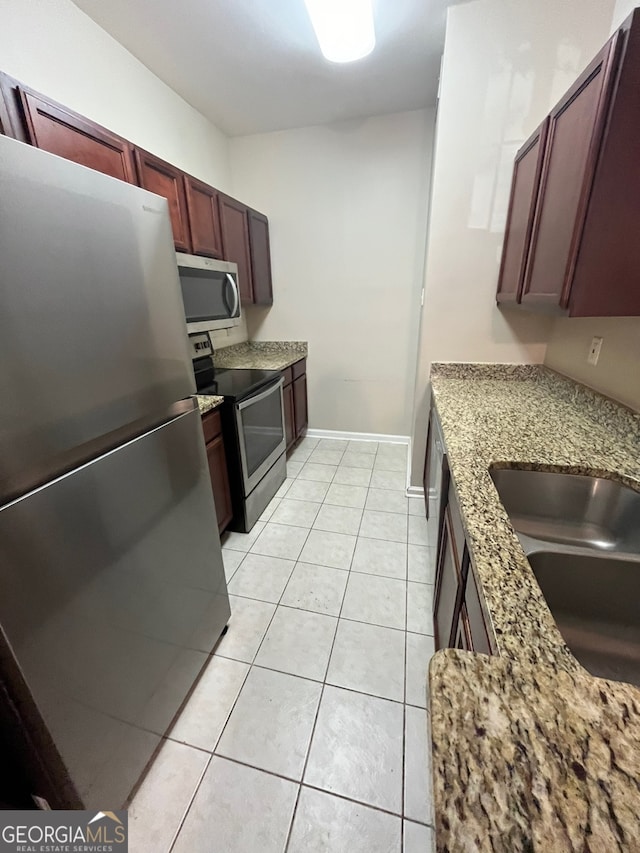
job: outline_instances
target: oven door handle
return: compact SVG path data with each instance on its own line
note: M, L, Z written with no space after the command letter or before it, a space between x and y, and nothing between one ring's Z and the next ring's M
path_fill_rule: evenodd
M251 405L258 402L283 387L284 381L283 377L280 377L276 383L270 385L263 391L259 394L253 395L249 398L241 402L236 404L236 408L241 411Z
M239 295L237 283L231 274L225 272L226 279L228 284L230 284L234 299L233 306L229 308L230 314L230 318L234 318L238 316L239 300Z

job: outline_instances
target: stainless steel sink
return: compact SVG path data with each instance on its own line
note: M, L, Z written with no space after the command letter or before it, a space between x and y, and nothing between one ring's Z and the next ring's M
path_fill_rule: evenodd
M512 469L491 469L490 474L561 634L577 660L595 676L640 685L640 493L611 480L580 475Z
M579 662L592 674L604 678L640 685L640 561L589 552L577 553L577 548L566 551L539 550L528 555L529 562L563 638Z
M612 480L581 475L513 469L491 469L490 474L515 530L520 534L534 539L607 551L635 554L640 554L640 493Z

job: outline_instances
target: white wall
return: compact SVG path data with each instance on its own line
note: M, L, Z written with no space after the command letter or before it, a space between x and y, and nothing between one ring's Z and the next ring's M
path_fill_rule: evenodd
M417 111L321 126L230 139L233 194L269 214L275 303L270 311L252 308L247 313L250 336L258 340L308 340L309 346L308 375L310 426L316 428L408 435L411 424L433 124L432 111Z
M558 318L555 322L545 359L545 364L633 408L640 410L640 318ZM613 13L610 30L612 34L636 6L638 0L617 0ZM602 337L604 341L597 367L589 365L586 359L594 335Z
M199 178L224 190L230 190L227 137L165 84L69 0L0 0L0 69Z
M638 4L637 0L616 0L613 12L610 30L612 35L619 26L633 11Z
M597 390L606 395L640 411L640 318L561 318L556 321L548 347L544 364ZM593 366L586 362L592 339L595 335L604 338L598 364Z
M613 0L508 0L479 0L449 8L437 124L424 305L422 312L413 434L412 484L421 484L429 400L428 379L431 361L480 361L542 363L552 321L538 316L495 308L495 294L514 154L605 41L611 20Z

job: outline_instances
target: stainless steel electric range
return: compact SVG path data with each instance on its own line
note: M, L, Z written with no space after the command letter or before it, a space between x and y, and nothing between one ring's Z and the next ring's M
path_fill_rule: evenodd
M286 478L286 443L282 389L283 380L279 371L248 369L218 369L214 367L214 354L208 333L190 335L194 373L199 394L212 394L224 397L221 414L234 517L229 529L244 532L249 532Z

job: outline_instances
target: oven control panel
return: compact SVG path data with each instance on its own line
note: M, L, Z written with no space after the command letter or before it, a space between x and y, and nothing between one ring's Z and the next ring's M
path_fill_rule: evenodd
M208 332L198 333L188 335L192 360L206 356L213 356L213 348Z

